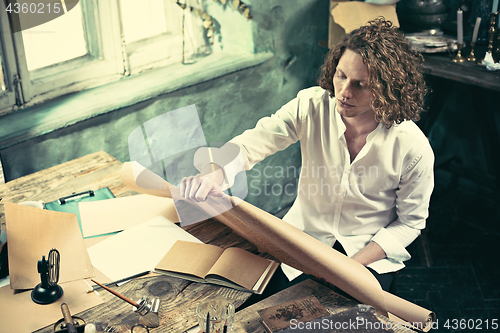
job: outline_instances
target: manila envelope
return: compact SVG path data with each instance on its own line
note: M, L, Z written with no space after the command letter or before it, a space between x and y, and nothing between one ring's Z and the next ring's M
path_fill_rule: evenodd
M87 278L93 276L93 270L80 230L76 214L52 211L6 202L5 207L6 224L8 235L8 247L10 283L12 289L32 289L41 282L37 267L43 255L47 260L50 249L56 248L60 254L59 284L70 281Z

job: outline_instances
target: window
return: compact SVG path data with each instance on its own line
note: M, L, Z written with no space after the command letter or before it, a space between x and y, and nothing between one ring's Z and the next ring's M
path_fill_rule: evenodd
M0 1L0 68L0 114L9 113L12 108L31 105L65 94L92 87L152 68L182 61L183 53L206 53L209 47L203 37L201 21L170 0L79 0L53 0L49 2L60 4L65 13L50 21L19 32L12 32L5 1ZM30 17L19 13L21 27L35 25L30 22ZM35 0L17 0L17 3L31 3ZM188 44L183 39L183 29L185 34Z
M7 16L5 11L1 9L0 14L0 38L0 50L0 83L1 87L0 92L0 110L4 106L14 105L16 103L14 82L17 82L18 75L17 71L12 39L10 33L10 29ZM0 10L5 2L1 1L0 0Z
M124 52L125 70L126 74L132 74L142 70L167 64L173 61L180 61L182 48L181 22L179 18L182 14L181 8L171 1L159 0L152 0L144 1L141 6L137 6L137 0L119 0L118 3L122 19L121 21L122 29L122 41Z

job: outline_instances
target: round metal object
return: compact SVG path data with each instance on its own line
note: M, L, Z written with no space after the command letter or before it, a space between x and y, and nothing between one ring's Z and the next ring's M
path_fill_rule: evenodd
M65 318L62 318L54 324L53 329L53 333L64 333L68 332L66 326L64 319ZM81 318L76 316L72 316L73 322L74 320L74 325L78 332L83 332L86 324L84 320Z
M148 327L142 324L134 324L131 329L131 333L149 333L149 331Z

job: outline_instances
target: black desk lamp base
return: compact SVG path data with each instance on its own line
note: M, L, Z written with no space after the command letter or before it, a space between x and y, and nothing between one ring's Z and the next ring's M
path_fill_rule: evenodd
M41 283L32 290L31 297L34 302L38 304L50 304L54 302L60 298L63 294L63 289L59 285L49 286L47 288L43 287Z

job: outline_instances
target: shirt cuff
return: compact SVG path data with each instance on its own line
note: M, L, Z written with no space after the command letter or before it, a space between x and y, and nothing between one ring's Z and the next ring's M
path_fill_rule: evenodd
M391 233L384 228L382 228L373 236L371 240L379 245L384 251L387 257L388 258L400 262L405 261L411 258L411 256L405 248Z
M288 279L290 281L291 281L302 274L303 272L288 265L284 263L282 263L281 266L283 272Z

